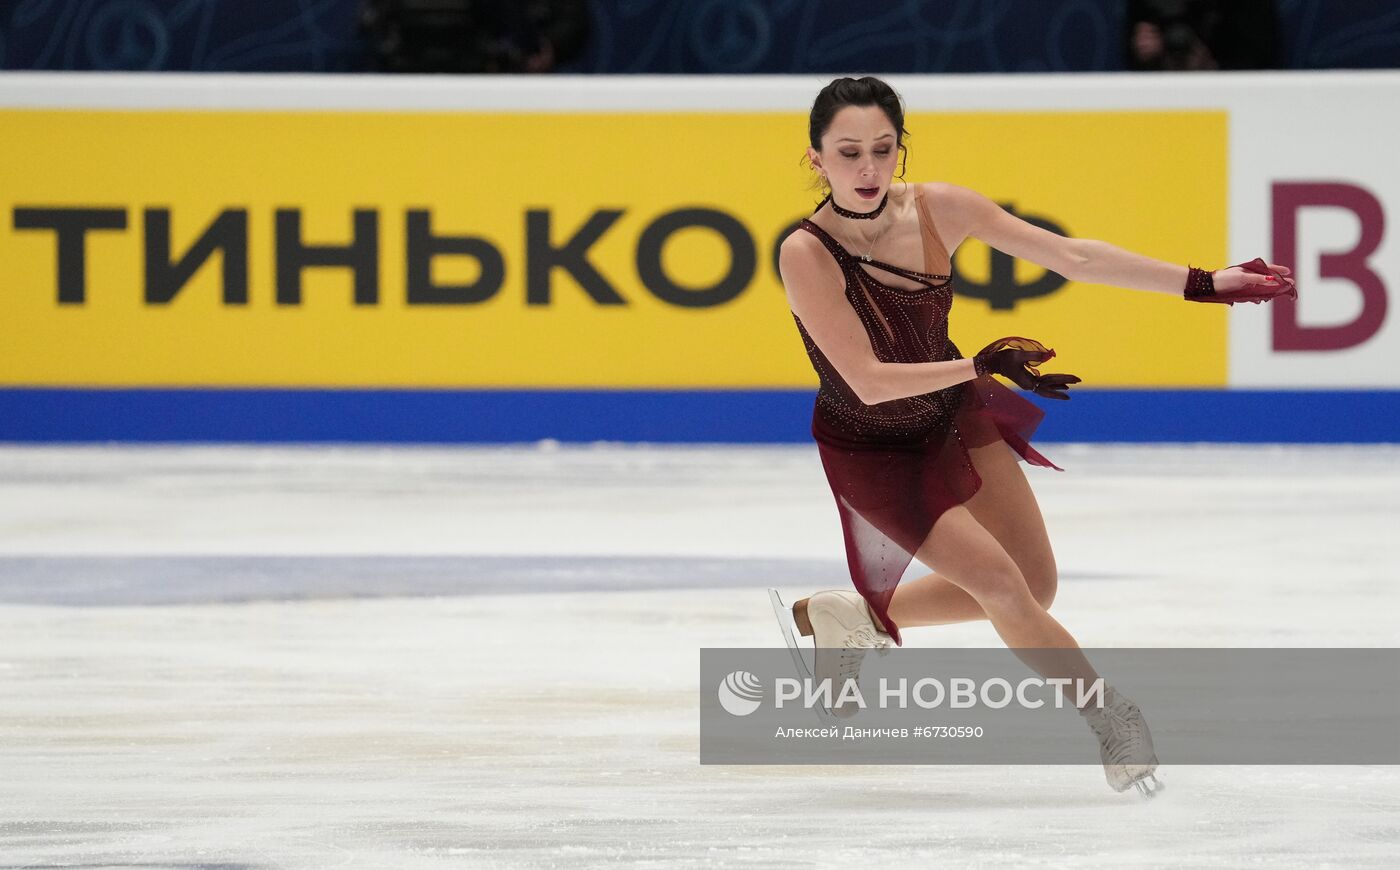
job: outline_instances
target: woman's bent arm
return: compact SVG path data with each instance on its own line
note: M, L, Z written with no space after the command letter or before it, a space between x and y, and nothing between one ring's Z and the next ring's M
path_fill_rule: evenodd
M885 363L877 358L863 324L845 297L844 276L819 241L807 231L795 231L780 247L779 268L790 307L811 338L860 400L867 405L931 392L974 379L975 373L971 359L918 363Z
M869 387L869 398L862 397L863 402L870 404L932 392L975 379L976 375L973 359L966 359L919 363L881 363Z

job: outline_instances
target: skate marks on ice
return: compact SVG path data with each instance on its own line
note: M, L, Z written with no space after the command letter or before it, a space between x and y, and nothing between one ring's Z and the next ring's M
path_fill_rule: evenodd
M759 559L714 557L449 555L239 556L213 555L97 556L0 556L0 603L87 606L136 606L366 598L467 596L509 594L553 594L561 592L731 588L769 583L848 585L844 562L814 559Z
M43 828L0 829L0 851L10 863L144 866L219 862L269 867L559 867L563 866L792 867L878 860L888 865L1093 867L1394 866L1395 844L1384 839L1400 808L1400 782L1392 770L1364 768L1170 767L1171 787L1151 803L1109 791L1098 766L701 766L696 763L696 648L728 635L738 603L763 592L746 588L719 594L706 590L252 604L237 606L118 608L0 607L7 645L6 741L0 747L0 819L40 820Z
M831 498L809 446L777 449L156 449L0 450L0 550L16 560L125 554L137 561L63 575L58 561L27 569L23 602L0 603L0 862L11 865L468 868L881 866L1101 868L1400 867L1400 772L1385 767L1162 766L1169 788L1151 802L1110 791L1098 766L702 766L697 763L697 651L704 646L780 646L764 586L782 587L784 601L846 583ZM1062 446L1067 475L1027 473L1045 512L1063 574L1055 610L1085 643L1111 645L1394 646L1400 451L1353 448ZM467 567L498 588L523 570L525 588L552 589L569 579L554 557L607 559L585 567L634 577L629 590L482 595L454 575ZM987 646L997 640L985 624L911 630L917 646ZM141 559L211 553L235 557L194 582L186 564ZM658 557L671 566L662 585L643 588L649 568L629 557ZM218 577L231 567L260 599L218 604L240 588ZM66 575L79 586L63 607L64 591L35 588ZM205 591L163 591L144 571ZM332 567L327 555L368 555ZM124 585L101 588L104 569Z
M729 589L777 584L839 588L850 585L845 563L833 560L623 556L372 556L237 556L213 555L97 556L0 556L0 603L87 606L143 606L392 597L435 597L576 592L609 592L678 589ZM1132 581L1132 576L1074 572L1070 580Z

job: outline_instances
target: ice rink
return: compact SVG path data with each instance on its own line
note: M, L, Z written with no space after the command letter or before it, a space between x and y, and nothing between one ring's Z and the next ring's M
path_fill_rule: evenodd
M495 867L1399 867L1400 771L1393 767L1175 766L1163 759L1164 792L1153 801L1110 791L1098 766L701 766L698 762L698 661L701 647L781 647L764 587L777 584L788 598L849 585L835 508L813 447L540 446L521 447L3 447L0 462L0 867L402 868ZM1400 446L1125 446L1042 444L1066 473L1023 466L1042 505L1062 576L1053 612L1083 646L1400 646ZM999 646L986 622L907 630L907 646Z

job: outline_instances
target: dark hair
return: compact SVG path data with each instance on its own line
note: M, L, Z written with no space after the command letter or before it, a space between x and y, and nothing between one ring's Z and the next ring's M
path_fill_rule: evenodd
M821 151L821 140L838 111L847 106L877 106L882 109L896 131L898 147L905 154L898 177L902 179L908 151L903 140L909 133L904 126L904 111L901 98L885 81L872 76L865 76L858 79L846 77L833 80L819 92L813 104L809 118L809 136L811 148Z

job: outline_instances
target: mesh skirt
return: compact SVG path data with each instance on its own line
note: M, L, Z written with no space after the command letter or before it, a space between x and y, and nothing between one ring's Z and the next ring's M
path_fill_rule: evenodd
M903 646L899 628L889 619L888 606L898 583L940 516L949 508L967 501L979 490L982 482L967 450L1003 440L1028 464L1064 471L1032 447L1030 441L1045 412L989 375L950 388L953 400L946 403L950 412L917 436L882 441L852 436L839 417L823 412L820 399L814 413L812 430L840 516L850 572L854 585L887 629L896 644Z

